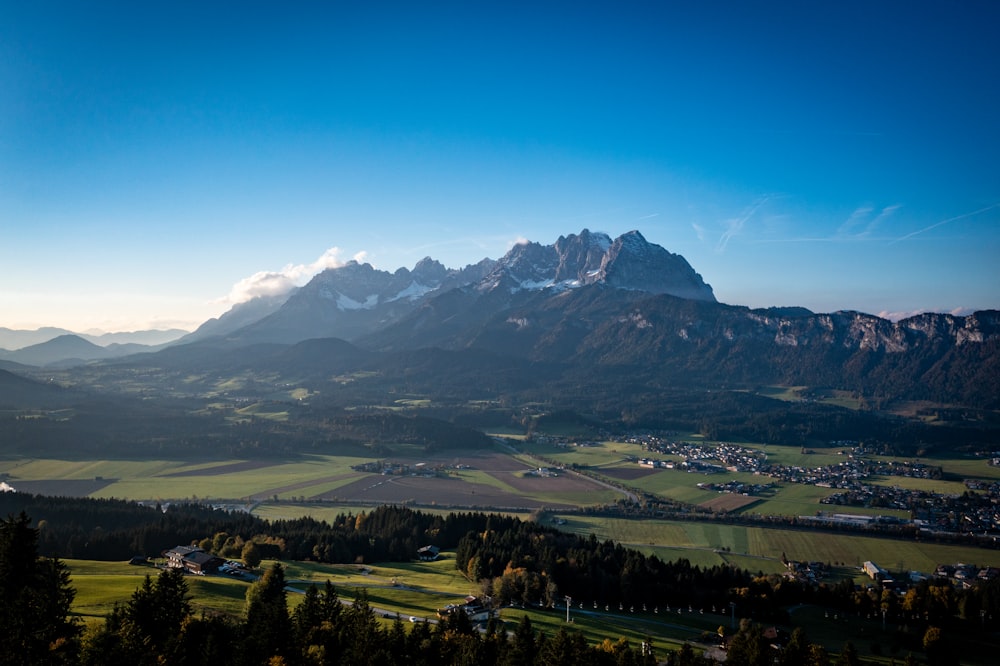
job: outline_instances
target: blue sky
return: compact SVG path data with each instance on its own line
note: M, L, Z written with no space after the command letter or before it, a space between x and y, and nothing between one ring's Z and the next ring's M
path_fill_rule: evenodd
M252 293L303 281L320 268L357 257L390 271L430 255L452 268L502 254L521 237L545 243L586 228L618 235L632 229L689 260L724 302L751 306L800 305L821 312L849 309L894 316L926 310L963 312L1000 307L1000 39L1000 4L994 2L414 3L89 3L0 3L0 326L114 330L195 326Z

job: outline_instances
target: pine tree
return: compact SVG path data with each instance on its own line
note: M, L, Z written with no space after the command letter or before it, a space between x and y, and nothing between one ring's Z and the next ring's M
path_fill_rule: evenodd
M262 577L255 582L247 592L246 623L246 635L244 643L247 657L246 663L265 663L273 656L289 657L291 653L292 625L288 612L283 567L276 562L271 568L267 569Z
M340 626L341 632L341 642L344 647L343 662L361 666L379 663L384 656L385 640L384 633L368 601L367 593L363 589L352 604L345 609Z
M587 647L584 637L578 632L568 632L565 627L560 627L553 638L547 642L540 655L540 661L548 666L577 666L585 661L587 654Z
M134 666L172 661L184 625L193 612L187 594L188 589L182 573L174 568L162 572L155 581L149 575L124 604L116 605L101 628L94 631L87 637L83 657L84 664L118 664Z
M538 652L538 642L529 617L527 615L523 615L511 642L507 663L511 666L529 666L534 663Z
M68 571L63 563L57 560L38 558L38 530L30 527L30 519L23 511L19 516L0 520L0 600L0 642L5 662L14 666L44 663L49 664L72 663L78 652L81 627L68 616L76 592L70 584Z

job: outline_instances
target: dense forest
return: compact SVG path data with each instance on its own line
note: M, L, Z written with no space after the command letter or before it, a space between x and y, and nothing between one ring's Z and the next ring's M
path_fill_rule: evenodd
M165 401L156 407L128 399L122 404L104 400L81 403L65 411L28 413L15 416L0 417L0 437L6 454L71 456L191 458L225 458L251 455L258 458L314 453L371 455L384 451L384 442L414 446L426 452L456 448L483 448L489 445L488 436L469 427L421 415L401 415L386 411L346 413L316 410L288 403L274 403L272 410L289 413L288 421L249 417L234 422L225 411L191 413L194 407L186 401Z
M724 566L702 568L682 559L670 563L608 541L568 534L535 522L494 514L470 513L431 515L400 507L384 507L365 513L341 515L331 522L308 519L267 521L242 513L231 513L197 505L176 505L164 510L121 501L51 498L8 493L0 495L0 512L13 516L5 524L7 545L30 543L34 553L47 557L127 559L136 554L154 555L175 545L195 544L224 557L248 556L248 544L255 558L334 562L410 561L424 544L455 551L456 566L497 605L558 606L568 596L582 602L636 606L736 607L740 616L773 623L787 622L786 608L799 604L815 604L847 613L876 614L884 610L890 620L909 627L897 640L905 649L921 649L919 637L934 629L952 635L1000 628L1000 578L962 589L934 579L914 586L901 596L876 588L858 589L850 582L807 584L777 575L762 575ZM7 577L8 590L20 580L44 580L32 587L52 591L66 581L66 570L53 559L44 559L45 565L30 575ZM202 618L190 628L201 636L218 631L239 645L246 630L231 618ZM109 618L105 632L123 632L129 625L121 608ZM487 633L468 632L472 652L486 650ZM58 596L44 608L67 609L67 596ZM312 643L283 654L293 663ZM580 663L641 663L589 660L577 654ZM160 583L150 581L142 594L153 594ZM579 640L569 636L550 638L560 644ZM37 527L29 527L28 514L37 521ZM232 663L243 663L237 649ZM0 562L0 567L13 566L10 559ZM380 646L392 642L383 635ZM495 646L498 655L506 648ZM343 636L334 644L343 646Z

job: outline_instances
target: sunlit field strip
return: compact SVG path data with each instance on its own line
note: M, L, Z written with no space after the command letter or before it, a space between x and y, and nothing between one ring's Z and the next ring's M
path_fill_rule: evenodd
M705 523L649 520L628 520L600 517L559 515L567 520L562 529L586 535L593 533L600 539L608 538L629 545L701 548L712 550L727 546L733 553L779 559L784 552L790 559L844 564L859 567L866 560L873 560L888 568L931 572L940 563L968 562L983 566L1000 566L1000 551L953 545L880 538L849 534L731 525L718 525L718 529L706 528Z

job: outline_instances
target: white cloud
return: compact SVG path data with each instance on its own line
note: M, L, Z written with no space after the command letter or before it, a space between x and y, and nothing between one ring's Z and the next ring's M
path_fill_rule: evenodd
M886 311L884 310L877 313L877 316L881 318L896 322L927 312L927 310L919 309L918 310L904 311Z
M930 312L943 312L943 310L927 309L918 309L907 311L882 311L878 313L879 317L896 322L918 315ZM961 317L969 316L975 312L975 308L965 307L955 307L946 313Z
M296 287L301 286L321 271L342 266L345 262L340 259L341 250L336 247L328 248L315 262L307 264L290 264L278 271L260 271L237 282L226 297L219 300L224 303L233 304L245 302L257 297L281 295ZM359 261L368 254L362 251L356 254L354 258Z

